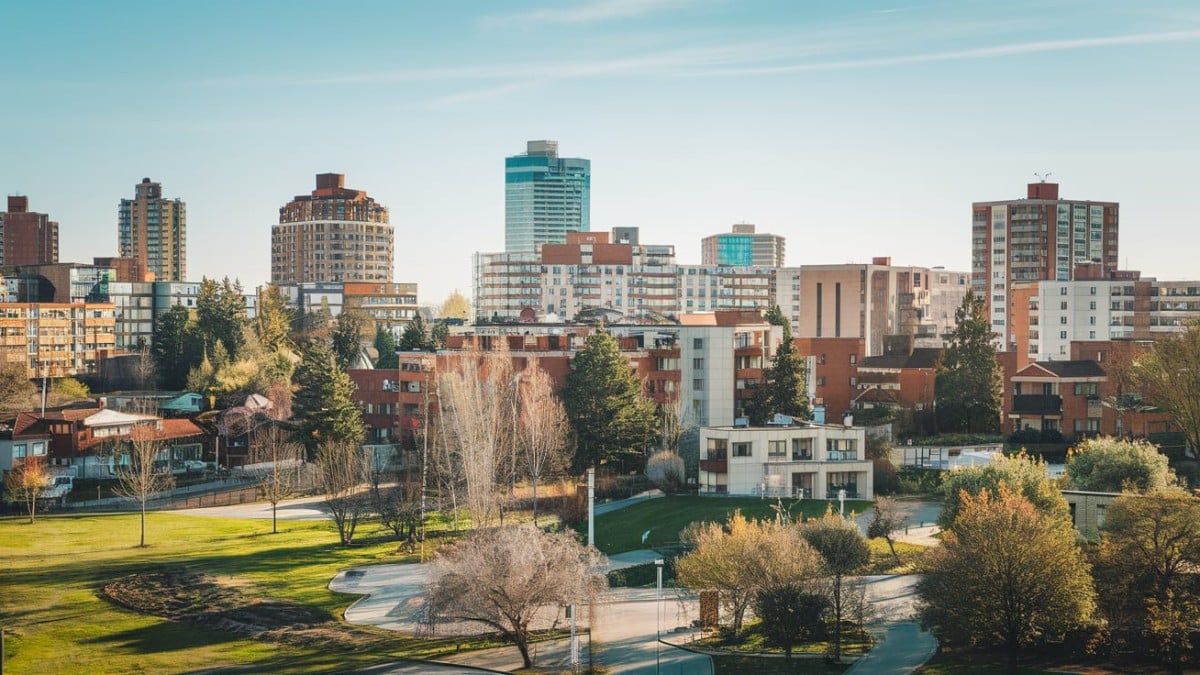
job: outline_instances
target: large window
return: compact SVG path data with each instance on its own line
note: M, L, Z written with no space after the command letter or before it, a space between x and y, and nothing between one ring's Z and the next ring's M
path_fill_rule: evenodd
M858 496L857 485L858 472L832 472L827 474L827 498L837 498L839 490L846 490L846 498L853 498Z
M732 443L732 451L733 457L752 457L752 444L748 442Z
M827 459L830 461L852 461L858 459L857 452L857 445L855 439L827 439Z
M813 439L809 438L796 438L792 440L792 460L813 460Z
M727 440L722 438L710 438L707 442L707 459L714 460L725 460L727 457Z
M772 440L768 442L768 458L782 458L786 457L787 451L787 444L785 440Z

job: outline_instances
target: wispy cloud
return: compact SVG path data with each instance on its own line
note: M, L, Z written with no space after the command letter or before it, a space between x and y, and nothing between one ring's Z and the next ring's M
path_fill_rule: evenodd
M593 0L589 2L565 3L559 6L542 8L520 13L488 17L484 19L484 24L490 26L518 24L583 24L634 18L654 13L679 9L695 5L695 1L681 0Z

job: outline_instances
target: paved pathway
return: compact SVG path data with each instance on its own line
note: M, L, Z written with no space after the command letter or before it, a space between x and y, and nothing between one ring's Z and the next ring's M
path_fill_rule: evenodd
M271 505L267 502L253 502L243 504L185 509L171 511L178 514L242 519L260 519L271 520ZM279 520L323 520L328 518L328 512L323 504L324 496L313 496L280 501L277 510Z
M866 656L859 659L851 668L846 671L846 675L901 675L913 672L933 656L937 648L937 642L930 634L920 629L919 624L912 620L887 624L884 630L873 633L877 643Z

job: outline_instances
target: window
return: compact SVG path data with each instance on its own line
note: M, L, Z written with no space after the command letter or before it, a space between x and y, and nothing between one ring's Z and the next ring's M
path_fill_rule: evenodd
M826 382L826 380L825 376L820 376L816 378L816 385L819 386L825 386Z
M1097 308L1097 303L1094 301L1090 301L1089 305L1089 309L1092 310L1096 310Z
M1061 318L1060 316L1060 324L1064 325L1067 324L1068 320L1066 316L1062 316Z
M768 458L781 458L786 457L787 451L785 440L772 440L768 442Z
M1067 331L1060 331L1059 335L1060 339L1065 340L1067 337Z
M813 439L809 438L796 438L792 440L792 460L812 460Z
M703 338L693 338L693 349L703 349L704 343Z
M830 461L849 461L858 460L855 439L827 439L827 459Z
M1089 383L1074 383L1074 394L1077 396L1089 396L1093 397L1098 395L1098 383L1093 382Z
M1060 295L1065 296L1068 294L1068 288L1064 286L1060 288Z
M732 453L733 457L752 457L752 444L748 442L732 443Z
M1063 310L1067 310L1068 308L1068 302L1063 300L1060 304L1060 309Z
M704 358L694 358L693 361L693 366L692 366L694 370L702 370L704 367Z
M849 362L852 366L853 365L857 363L857 355L855 354L850 354L849 357Z
M704 380L700 378L694 378L693 381L693 391L704 391Z
M711 460L725 460L727 457L727 440L723 438L709 438L707 442L707 458Z

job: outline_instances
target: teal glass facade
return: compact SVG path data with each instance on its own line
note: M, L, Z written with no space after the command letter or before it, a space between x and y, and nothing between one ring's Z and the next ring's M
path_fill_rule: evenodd
M558 158L555 145L548 142L531 142L528 154L508 157L505 163L505 251L536 251L537 245L545 243L564 243L568 232L590 231L590 160L578 158Z

